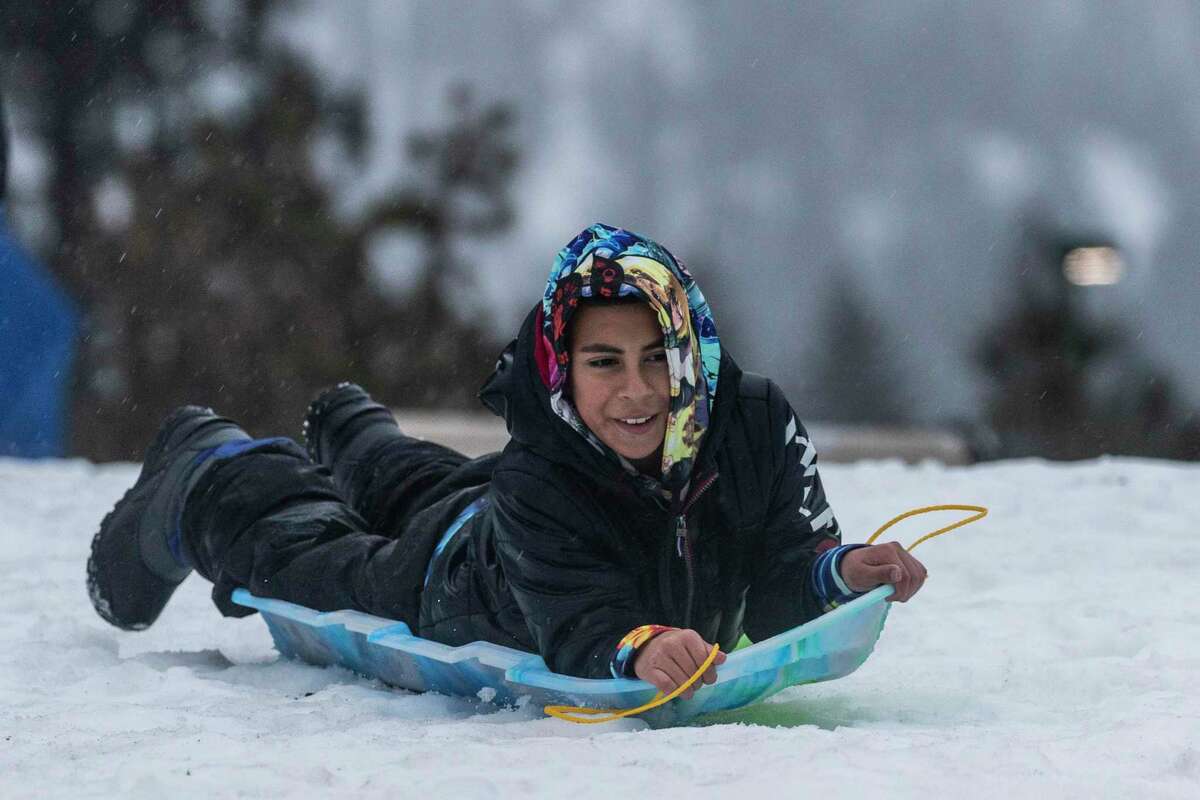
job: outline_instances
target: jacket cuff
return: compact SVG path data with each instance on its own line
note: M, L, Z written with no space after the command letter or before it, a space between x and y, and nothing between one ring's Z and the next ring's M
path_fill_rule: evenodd
M639 649L657 635L664 632L677 629L670 626L649 624L640 626L630 631L619 641L614 655L610 663L610 671L614 678L635 678L634 667L635 655Z
M811 578L814 593L826 613L843 604L860 596L865 593L851 591L842 578L840 571L840 565L843 555L851 550L867 546L863 544L849 544L831 548L820 554L813 564Z

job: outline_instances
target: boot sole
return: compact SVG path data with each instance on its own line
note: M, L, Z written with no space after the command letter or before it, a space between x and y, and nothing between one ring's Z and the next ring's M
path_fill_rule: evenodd
M174 591L191 570L182 568L178 580L165 578L152 571L143 561L140 550L141 534L139 513L144 511L149 502L145 495L156 487L155 480L168 466L161 463L162 457L213 418L211 409L195 406L185 406L176 410L165 419L144 457L143 466L138 478L101 522L98 532L94 535L87 564L87 586L89 597L98 614L109 623L124 630L143 630L152 624ZM149 595L151 602L132 603L134 613L118 616L114 609L118 586L105 585L105 577L112 579L120 572L118 565L125 565L124 575L155 591ZM100 563L115 565L104 576L101 572ZM195 416L195 424L187 424L182 418Z
M318 464L322 463L322 454L320 444L320 436L317 430L321 419L330 409L334 396L348 387L353 386L359 390L364 391L359 387L348 380L337 384L333 387L324 391L310 403L306 411L302 426L302 438L307 452L311 461Z

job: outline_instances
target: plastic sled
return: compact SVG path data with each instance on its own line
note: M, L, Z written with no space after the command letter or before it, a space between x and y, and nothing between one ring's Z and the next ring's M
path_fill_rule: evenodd
M243 588L233 594L234 602L260 611L281 654L319 666L338 665L397 687L418 692L431 691L454 696L476 697L509 707L530 702L541 706L564 705L611 709L631 709L648 702L658 693L651 684L635 679L583 679L551 672L538 655L486 642L453 647L413 635L405 623L351 610L320 612L290 602L256 597ZM856 670L871 654L886 619L892 587L884 585L799 627L731 652L712 685L702 685L690 700L679 698L638 716L653 727L676 725L703 714L752 705L790 686L840 678Z

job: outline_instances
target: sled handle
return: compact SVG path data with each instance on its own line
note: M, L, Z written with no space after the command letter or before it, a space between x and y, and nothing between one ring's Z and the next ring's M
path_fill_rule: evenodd
M905 548L911 552L920 544L930 539L987 517L988 509L982 506L959 504L944 504L913 509L895 517L876 530L866 541L868 545L874 543L877 538L894 525L908 518L922 514L939 511L971 511L976 513L959 521L924 535Z
M698 670L683 683L670 693L665 695L660 691L648 702L635 708L621 710L563 706L545 706L544 711L547 715L573 723L584 724L593 724L606 722L642 713L662 705L676 698L694 684L710 667L720 651L720 645L716 644Z

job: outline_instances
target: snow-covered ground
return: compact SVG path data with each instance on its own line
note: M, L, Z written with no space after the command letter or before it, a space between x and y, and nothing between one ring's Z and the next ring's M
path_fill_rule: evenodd
M774 797L1151 797L1200 798L1200 607L1195 594L1200 570L1200 467L1107 458L1078 466L1025 461L961 468L876 462L822 469L848 541L860 540L884 520L911 507L941 502L979 503L992 508L987 520L923 545L917 552L931 570L928 584L912 603L894 608L874 655L859 671L841 681L787 690L767 703L684 728L652 731L636 720L582 727L542 717L536 709L499 710L482 703L393 690L345 671L279 660L261 619L225 620L211 607L203 579L189 578L152 630L130 634L108 627L91 609L83 584L87 548L100 519L136 476L136 466L0 461L0 797L312 796L399 797ZM932 524L917 518L897 537L909 541Z

